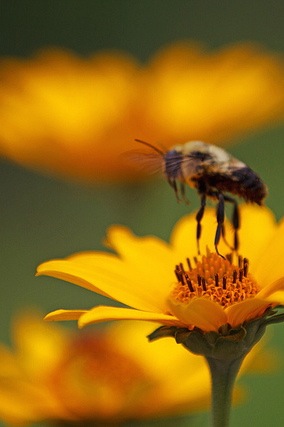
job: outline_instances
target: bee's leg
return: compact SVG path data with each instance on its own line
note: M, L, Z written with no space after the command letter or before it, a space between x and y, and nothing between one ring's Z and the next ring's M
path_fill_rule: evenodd
M224 196L224 200L229 202L233 204L233 206L232 223L234 230L234 241L233 250L236 251L238 250L239 246L238 229L239 231L240 225L240 216L239 211L238 204L235 199L234 199L229 196Z
M206 196L207 195L203 194L201 196L201 206L196 215L197 227L196 231L197 247L198 251L198 255L200 255L200 240L202 228L201 223L204 213L206 205Z
M189 201L186 196L185 191L186 191L184 182L180 182L180 192L181 198L184 203L188 205L189 203Z
M179 196L179 192L176 180L174 179L168 179L168 182L169 184L174 190L177 202L180 202L181 200Z
M222 237L224 242L228 248L230 248L231 251L234 251L235 250L234 247L232 247L229 243L226 238L225 227L223 223L222 230Z
M225 210L225 203L224 196L222 193L218 193L218 201L216 214L217 220L217 226L214 243L215 247L216 253L223 258L225 258L218 250L218 246L223 230L224 226Z

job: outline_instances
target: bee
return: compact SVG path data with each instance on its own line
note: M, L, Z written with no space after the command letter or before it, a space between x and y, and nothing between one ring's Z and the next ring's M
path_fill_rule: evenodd
M238 231L240 227L240 216L237 201L231 196L234 195L243 198L245 202L261 205L268 192L266 186L261 179L252 169L220 147L200 141L193 141L187 142L181 145L177 145L166 151L163 150L147 142L136 139L135 141L145 145L155 151L155 157L160 160L160 166L169 184L174 190L177 200L187 202L185 194L185 187L188 186L195 189L200 196L201 205L196 215L197 226L196 233L198 252L200 254L199 243L201 236L202 228L201 224L205 209L207 200L209 198L217 202L216 211L216 215L217 225L214 242L216 253L222 257L218 250L218 246L221 236L229 247L225 237L224 221L225 217L225 202L233 204L232 221L234 232L234 242L231 250L237 251L239 246Z

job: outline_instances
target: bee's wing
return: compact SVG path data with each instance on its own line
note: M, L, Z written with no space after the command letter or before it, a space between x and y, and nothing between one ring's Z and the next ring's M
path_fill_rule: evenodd
M156 152L147 152L139 150L130 150L122 154L125 160L125 161L131 166L138 170L145 172L149 174L153 174L162 173L164 169L164 158Z
M222 163L219 164L216 172L222 173L224 175L228 176L228 179L233 179L231 180L238 181L240 177L239 173L238 172L248 168L246 164L239 160L231 156L230 161Z
M189 155L184 156L182 160L182 173L185 179L198 174L202 174L205 171L206 165L205 163L199 160L196 160L196 157L189 154Z
M197 174L218 174L229 175L231 170L236 170L247 165L231 156L227 161L220 160L214 156L210 154L206 153L206 158L202 159L201 157L194 155L188 154L184 156L182 163L183 173L188 177L193 176Z

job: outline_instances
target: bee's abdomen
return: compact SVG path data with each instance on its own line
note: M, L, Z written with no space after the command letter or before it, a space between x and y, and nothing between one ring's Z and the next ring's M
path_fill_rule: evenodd
M224 192L229 192L238 196L249 202L255 203L261 205L263 201L267 194L267 189L265 185L259 177L253 170L246 166L238 169L234 169L230 171L230 173L224 175L222 174L216 174L211 176L209 180L210 182L210 186L214 187L218 190Z
M232 179L238 184L236 190L236 194L243 198L247 201L256 203L261 205L263 201L267 194L267 187L260 178L253 170L246 166L242 168L232 171Z

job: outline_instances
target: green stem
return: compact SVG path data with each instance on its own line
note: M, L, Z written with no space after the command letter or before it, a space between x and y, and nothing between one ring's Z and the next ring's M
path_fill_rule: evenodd
M212 385L212 427L229 427L230 410L232 401L232 393L236 377L243 360L243 357L233 360L224 360L207 357L206 358L210 369Z

